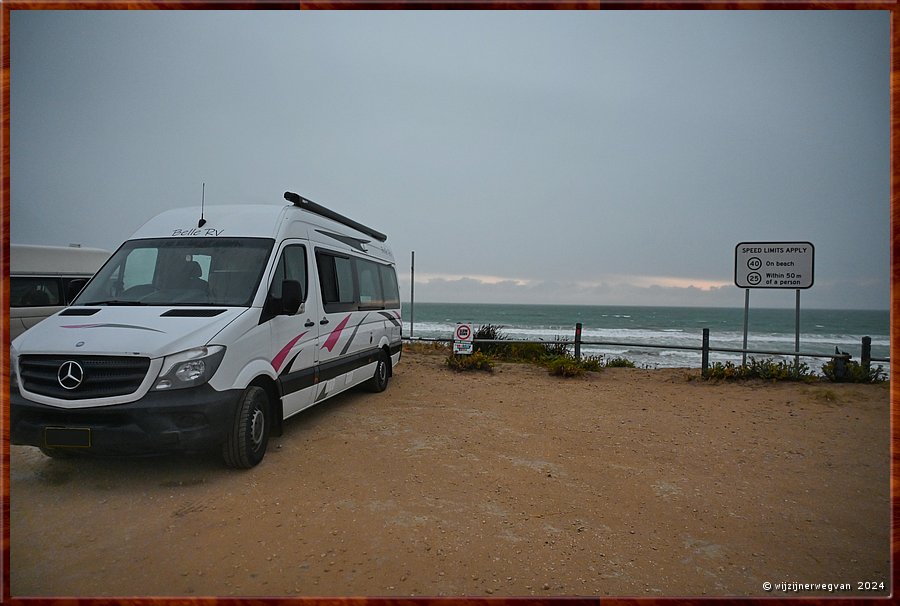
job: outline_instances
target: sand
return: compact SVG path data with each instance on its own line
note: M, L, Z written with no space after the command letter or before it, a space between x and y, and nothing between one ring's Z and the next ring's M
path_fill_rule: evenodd
M562 380L533 365L499 364L493 373L456 373L442 366L442 355L406 352L386 393L345 393L288 421L284 436L273 438L264 463L249 472L225 469L216 454L151 458L51 460L32 447L10 447L10 579L12 596L335 596L540 596L563 595L669 596L882 596L890 593L889 388L885 385L710 383L696 380L699 371L615 369ZM765 590L765 583L789 585Z

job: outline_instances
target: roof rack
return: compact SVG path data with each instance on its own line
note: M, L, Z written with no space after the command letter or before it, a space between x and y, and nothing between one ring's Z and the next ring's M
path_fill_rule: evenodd
M330 210L316 203L293 192L284 192L284 198L299 208L303 209L333 220L366 234L382 242L386 241L387 237L385 234L359 223L340 214Z

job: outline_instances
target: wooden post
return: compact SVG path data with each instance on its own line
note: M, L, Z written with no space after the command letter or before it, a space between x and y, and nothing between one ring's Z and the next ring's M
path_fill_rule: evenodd
M871 337L867 336L862 337L861 352L861 364L867 373L870 369L871 363Z
M578 322L580 323L576 323L575 332L574 348L575 352L575 358L577 362L581 362L581 347L582 327L582 323Z
M709 365L709 329L704 327L702 337L702 367L701 376L705 377L708 375Z

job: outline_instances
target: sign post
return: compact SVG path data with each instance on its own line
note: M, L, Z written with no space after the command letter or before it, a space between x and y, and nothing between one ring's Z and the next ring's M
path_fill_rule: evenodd
M453 353L457 355L468 355L473 353L473 333L471 324L458 323L456 329L455 328L453 347Z
M795 366L799 372L800 330L800 290L811 288L814 280L814 246L808 242L742 242L735 247L735 285L745 290L743 349L747 349L749 303L749 290L753 288L776 289L796 289L795 325ZM742 364L746 366L746 351L742 356Z

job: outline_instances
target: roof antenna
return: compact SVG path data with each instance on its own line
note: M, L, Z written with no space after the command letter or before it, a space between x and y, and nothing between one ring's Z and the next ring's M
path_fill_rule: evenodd
M200 219L198 223L198 229L204 226L206 222L204 215L205 187L205 182L203 182L202 186L201 209L201 215Z

